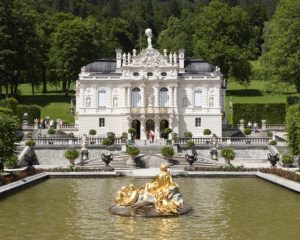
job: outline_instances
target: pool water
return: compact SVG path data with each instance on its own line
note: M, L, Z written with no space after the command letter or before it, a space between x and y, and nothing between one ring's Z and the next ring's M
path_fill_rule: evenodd
M256 178L175 178L185 201L193 206L193 211L186 215L168 218L142 218L124 217L111 214L108 209L121 186L133 183L141 185L150 180L144 179L120 178L113 179L105 178L103 179L50 179L5 198L0 199L0 219L1 239L10 240L52 240L137 239L192 239L219 240L223 239L230 240L280 240L285 239L289 240L300 239L300 195L285 189Z

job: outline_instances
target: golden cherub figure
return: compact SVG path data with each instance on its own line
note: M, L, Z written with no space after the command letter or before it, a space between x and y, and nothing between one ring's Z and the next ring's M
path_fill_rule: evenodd
M160 172L150 183L146 183L144 187L139 188L131 184L128 186L122 187L118 193L115 201L118 206L136 206L152 204L154 205L157 212L168 213L177 213L178 208L183 204L183 200L179 191L178 186L173 180L171 175L168 170L168 165L162 163L160 167Z

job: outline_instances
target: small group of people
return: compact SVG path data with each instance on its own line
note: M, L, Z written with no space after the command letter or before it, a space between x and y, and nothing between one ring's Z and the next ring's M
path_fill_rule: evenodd
M146 131L146 136L148 141L149 140L150 143L154 143L155 134L154 134L153 130L149 130L151 131Z
M247 127L252 130L256 133L258 130L258 125L255 121L253 124L250 120L247 124Z
M38 123L39 130L40 129L44 129L54 127L55 123L55 121L48 116L46 116L45 119L41 118L42 119L37 119L34 121ZM57 124L60 124L60 121L58 121Z

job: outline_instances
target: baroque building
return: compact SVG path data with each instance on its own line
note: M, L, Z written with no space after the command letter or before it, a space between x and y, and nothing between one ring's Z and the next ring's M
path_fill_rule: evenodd
M121 49L116 49L116 59L101 59L82 67L79 78L76 82L76 124L80 134L88 133L90 129L95 129L99 135L105 136L107 132L113 131L118 136L125 132L131 127L135 128L137 132L136 137L140 139L146 139L146 131L154 130L156 139L160 137L164 129L168 127L183 137L185 131L191 131L194 137L202 137L204 129L209 129L218 136L222 136L222 124L225 120L225 90L220 69L205 61L186 59L184 48L172 53L165 50L161 53L152 47L151 41L152 35L151 30L147 28L146 33L148 37L148 47L139 53L135 49L130 53L122 53Z

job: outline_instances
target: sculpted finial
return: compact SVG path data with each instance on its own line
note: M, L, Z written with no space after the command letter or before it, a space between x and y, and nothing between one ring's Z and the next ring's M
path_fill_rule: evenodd
M148 49L151 49L152 47L152 36L153 38L152 30L149 28L148 27L145 31L145 33L148 38L147 39L148 45Z

